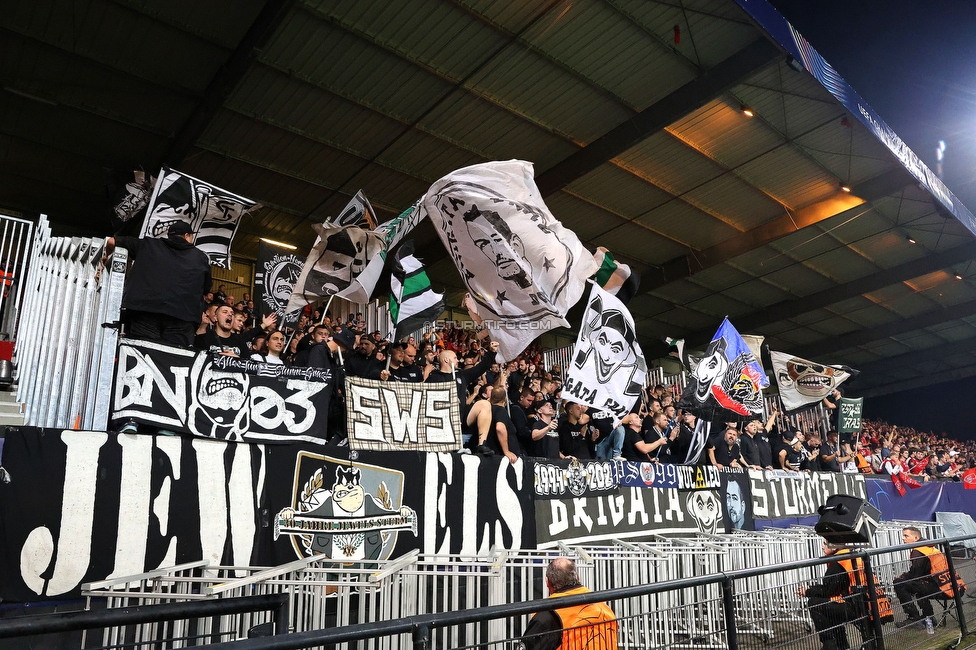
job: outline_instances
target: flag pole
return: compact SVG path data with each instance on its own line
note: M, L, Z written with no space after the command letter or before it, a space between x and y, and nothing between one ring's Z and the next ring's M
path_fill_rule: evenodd
M320 325L324 324L324 320L333 300L336 294L332 293L330 296L325 306L322 311L322 315L319 324Z

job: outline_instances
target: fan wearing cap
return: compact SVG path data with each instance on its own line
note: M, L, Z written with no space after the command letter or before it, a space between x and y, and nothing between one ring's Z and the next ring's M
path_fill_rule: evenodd
M210 291L212 281L209 257L194 246L191 228L185 221L175 221L169 227L167 238L107 237L103 265L117 245L126 248L134 263L126 278L122 304L130 337L187 347L191 346L204 309L204 295Z

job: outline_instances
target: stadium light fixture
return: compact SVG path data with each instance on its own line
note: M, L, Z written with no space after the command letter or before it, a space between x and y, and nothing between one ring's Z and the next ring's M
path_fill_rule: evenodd
M743 104L742 106L741 104L741 112L746 116L751 118L755 115L754 110L749 107Z
M289 249L290 250L296 250L297 246L292 245L278 241L267 238L260 238L260 240L270 244Z

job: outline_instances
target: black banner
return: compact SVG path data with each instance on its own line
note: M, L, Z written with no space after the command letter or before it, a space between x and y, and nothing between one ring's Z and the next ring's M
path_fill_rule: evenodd
M294 327L295 323L284 323L284 312L294 286L304 266L304 258L300 258L290 250L260 241L259 242L254 282L254 301L259 323L261 317L275 313L278 318L278 327L282 329ZM297 312L294 320L297 322Z
M533 493L536 499L544 499L601 496L610 493L616 493L619 485L617 474L616 461L591 461L581 462L575 459L556 459L543 462L539 460L533 464L534 486Z
M276 564L295 560L314 552L349 561L394 558L416 548L427 554L488 554L493 547L500 549L535 548L535 521L528 465L522 460L513 465L503 458L443 453L398 452L351 452L345 448L305 449L297 454L283 455L278 448L269 448L269 467L268 510L279 534L274 543Z
M332 378L315 369L313 379L279 377L279 367L232 359L218 359L216 364L236 364L234 373L216 369L210 354L136 340L123 340L120 344L113 400L112 418L128 418L165 429L214 439L237 440L252 442L286 442L303 441L324 444L328 418ZM237 365L251 368L256 374L250 372Z
M731 532L735 530L756 530L753 518L752 497L749 473L745 469L726 468L721 471L722 487L722 498L725 505L725 532Z
M262 528L261 500L265 484L264 446L168 436L128 435L49 429L7 428L2 461L11 476L10 484L0 484L0 599L20 601L80 595L80 584L113 576L131 575L202 559L225 565L242 566L266 564L257 547Z

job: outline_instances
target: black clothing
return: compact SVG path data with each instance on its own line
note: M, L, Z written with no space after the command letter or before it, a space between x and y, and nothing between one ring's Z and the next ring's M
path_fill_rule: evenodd
M639 451L635 444L639 442L645 442L640 432L636 431L629 426L624 426L624 439L622 447L621 454L627 461L646 462L650 460L648 454Z
M204 309L204 295L209 292L212 281L208 256L181 237L159 239L158 238L115 237L116 246L126 248L135 262L126 279L122 305L126 310L164 314L179 320L199 325Z
M498 439L497 430L497 424L501 423L507 431L507 436L506 441L508 446L508 450L519 457L524 456L523 451L518 439L515 426L505 407L493 404L491 408L492 420L490 429L485 444L489 448L493 450L496 454L501 454L503 450Z
M837 459L836 455L839 455L838 448L825 441L820 445L820 455L817 459L819 467L819 471L836 472L841 472L840 464ZM824 456L833 455L835 456L832 460L826 460Z
M374 358L363 354L354 350L343 352L344 365L347 375L372 379L379 379L383 365Z
M418 383L423 381L423 371L417 366L413 364L401 364L398 368L389 370L391 378L397 381Z
M764 468L770 467L774 467L770 438L766 431L762 430L754 437L760 461L759 465Z
M715 462L723 466L730 466L733 460L738 460L741 465L740 453L740 449L737 442L730 448L724 437L713 444L709 443L708 448L714 449L714 454Z
M129 310L126 315L128 323L128 336L136 339L161 342L184 347L191 347L194 341L197 324L189 321L181 320L165 314Z
M562 416L559 421L557 429L560 442L560 450L564 456L571 456L581 460L592 460L593 454L589 433L589 425L571 424L566 416Z
M206 332L202 334L197 334L194 339L194 348L207 351L214 353L227 352L232 352L239 357L245 357L249 350L249 342L248 338L240 334L232 334L228 337L224 338L217 335L216 330L212 328L208 328Z
M909 571L894 578L893 582L895 593L905 612L909 618L919 618L919 607L923 616L933 616L932 597L941 598L943 593L938 584L931 575L931 563L928 557L916 549L912 549L910 555L910 567Z
M603 410L592 410L587 413L590 415L590 423L599 433L597 440L593 441L594 446L598 444L611 434L614 428L613 423L614 416L611 412Z
M758 434L755 438L747 433L744 433L739 437L738 442L742 459L750 466L762 466L758 445L756 441Z
M844 623L854 621L859 617L852 598L848 598L843 602L831 601L831 597L844 597L849 595L850 583L847 573L837 561L828 562L822 584L809 586L806 591L811 617L824 648L834 648L838 650L846 650L850 647Z
M532 448L534 457L552 459L559 459L560 455L559 434L557 430L550 430L543 437L535 441ZM542 429L548 429L549 425L540 419L532 421L531 428L532 432Z
M427 382L456 382L457 392L461 413L461 422L465 422L469 408L465 401L468 394L468 386L477 381L478 377L485 373L494 362L496 354L489 349L485 353L481 362L470 368L456 370L453 376L450 371L445 372L435 369L428 375Z
M530 422L524 409L518 403L512 403L509 407L509 413L512 421L515 427L515 431L524 453L529 454L533 452L534 445L531 436L531 431Z

